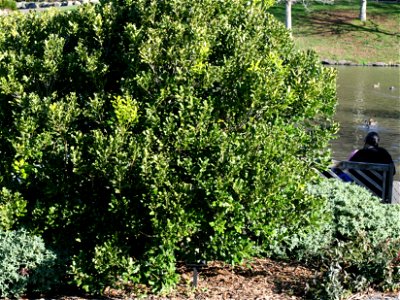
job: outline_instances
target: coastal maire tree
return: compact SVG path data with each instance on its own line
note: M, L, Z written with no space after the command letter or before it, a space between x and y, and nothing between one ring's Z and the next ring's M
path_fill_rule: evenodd
M318 164L327 165L330 157L328 144L336 128L333 118L336 101L335 71L321 66L314 52L297 52L284 26L266 11L273 1L157 0L110 0L95 6L85 5L73 11L18 14L0 19L0 152L2 159L0 167L0 185L27 202L26 212L18 214L16 225L42 235L48 245L63 258L64 277L91 293L100 293L108 286L146 284L159 290L177 283L176 262L221 259L232 263L254 254L262 255L271 244L313 222L319 201L307 193L306 184L319 178L315 170Z

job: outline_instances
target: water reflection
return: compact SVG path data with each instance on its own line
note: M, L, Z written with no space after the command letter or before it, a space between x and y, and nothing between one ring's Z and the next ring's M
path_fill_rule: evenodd
M336 116L336 120L340 123L340 129L337 139L332 142L333 158L340 160L345 160L353 150L357 149L363 146L365 135L370 131L375 131L379 133L381 137L381 141L380 145L388 150L396 164L397 173L396 180L400 180L400 68L392 67L335 67L338 71L337 88L338 104Z

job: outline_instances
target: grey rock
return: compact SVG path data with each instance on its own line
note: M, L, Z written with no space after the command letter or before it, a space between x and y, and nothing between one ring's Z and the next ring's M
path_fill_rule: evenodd
M321 61L323 65L335 65L336 63L336 61L328 59L324 59Z
M374 66L387 66L387 64L383 62L375 62L371 64Z
M344 60L340 60L336 63L339 65L349 65L352 63L350 61Z

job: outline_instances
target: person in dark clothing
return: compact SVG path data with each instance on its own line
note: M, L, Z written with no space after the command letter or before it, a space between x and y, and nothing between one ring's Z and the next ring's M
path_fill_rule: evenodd
M349 159L350 161L371 163L386 164L393 164L393 174L395 174L395 170L393 161L391 156L387 150L379 146L380 139L378 133L374 132L369 132L365 138L365 142L364 147L353 154ZM374 186L370 184L360 175L354 171L350 172L358 179L371 189L376 195L381 196L379 191ZM373 179L377 182L379 182L379 178L377 178L371 171L365 170L367 171L363 171L367 176Z
M370 132L366 137L364 147L356 152L350 157L349 161L364 162L373 163L390 164L394 164L391 156L385 148L379 147L379 143L380 139L378 133L374 132Z

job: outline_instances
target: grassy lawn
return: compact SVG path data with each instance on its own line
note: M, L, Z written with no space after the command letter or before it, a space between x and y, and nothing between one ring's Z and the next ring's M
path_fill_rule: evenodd
M359 2L339 1L334 4L325 4L312 2L306 7L300 2L292 5L292 26L294 40L299 49L314 49L321 59L346 60L358 63L378 62L399 63L400 59L399 45L400 37L400 3L389 3L367 2L367 21L364 23L359 20ZM284 23L285 17L285 7L282 3L274 6L269 11Z

